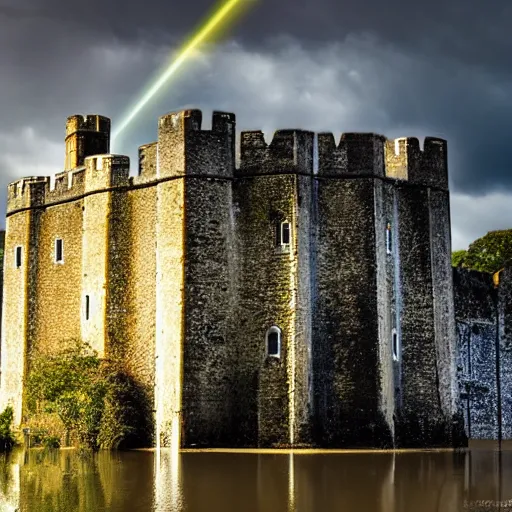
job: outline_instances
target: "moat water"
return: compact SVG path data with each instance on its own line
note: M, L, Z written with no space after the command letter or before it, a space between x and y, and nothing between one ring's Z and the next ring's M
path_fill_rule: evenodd
M254 452L250 453L188 452L180 453L142 451L113 453L103 451L94 456L84 456L73 450L46 452L39 450L18 450L0 459L0 512L7 512L241 512L337 511L350 512L401 512L512 511L512 449L506 449L499 454L489 443L481 443L464 452L435 451L342 453L338 452Z

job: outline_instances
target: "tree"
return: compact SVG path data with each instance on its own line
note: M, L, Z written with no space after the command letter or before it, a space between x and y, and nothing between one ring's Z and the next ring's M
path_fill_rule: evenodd
M464 262L467 255L467 251L465 250L457 250L452 253L452 266L455 267L460 267L464 266Z
M508 261L512 260L512 229L506 230L491 231L482 237L474 241L469 247L467 251L455 251L452 255L452 265L489 273L494 273L501 269Z
M11 426L13 418L13 411L12 407L8 406L0 415L0 452L2 452L11 450L15 443L14 435L11 430Z

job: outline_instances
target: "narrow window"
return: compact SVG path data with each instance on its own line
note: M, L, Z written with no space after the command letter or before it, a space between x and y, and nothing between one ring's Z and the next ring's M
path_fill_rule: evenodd
M286 245L290 244L290 224L287 222L285 222L281 224L282 236L282 245Z
M86 295L85 298L85 319L88 320L89 320L90 312L90 299L89 295Z
M280 358L281 338L281 331L278 327L274 326L267 331L266 340L266 348L267 356L271 357L275 357Z
M392 254L392 228L390 223L388 223L386 229L386 246L387 254Z
M63 263L63 240L61 239L56 239L55 242L55 262L59 263L59 262Z
M392 342L393 360L395 361L399 361L399 346L398 337L396 329L392 329Z
M290 245L290 223L286 221L279 223L276 227L276 245L279 246Z
M22 248L21 246L17 246L15 249L15 262L16 268L20 268L22 265Z

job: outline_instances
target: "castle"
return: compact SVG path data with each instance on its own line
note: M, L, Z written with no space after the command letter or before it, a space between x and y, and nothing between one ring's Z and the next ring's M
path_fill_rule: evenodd
M427 137L422 148L416 138L389 140L376 134L344 133L337 144L332 134L280 129L268 144L261 131L245 131L240 134L240 162L235 165L235 115L213 112L211 130L201 130L202 113L196 109L163 115L158 121L158 141L139 148L139 175L129 176L129 157L109 154L110 120L99 115L73 116L67 120L65 170L55 176L54 187L47 177L24 178L8 185L1 357L0 408L13 403L17 425L22 421L23 385L34 351L57 351L70 338L89 343L101 357L118 356L155 405L155 425L162 444L169 443L169 432L179 433L181 446L246 446L409 447L456 446L464 441L457 375L457 345L453 291L446 141Z

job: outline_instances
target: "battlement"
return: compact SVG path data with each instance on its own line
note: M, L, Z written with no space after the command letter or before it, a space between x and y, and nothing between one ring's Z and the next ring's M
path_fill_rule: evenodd
M425 186L448 189L447 164L447 144L445 140L432 137L425 138L423 151L418 139L413 137L387 140L382 135L371 133L342 133L337 145L333 133L319 133L318 138L318 175L339 175L382 176ZM130 186L128 157L109 154L110 121L107 117L96 115L75 115L68 117L66 125L66 169L55 176L55 185L51 187L49 177L31 177L9 184L7 211L50 203L79 196L90 191L119 186ZM162 177L192 175L231 177L235 175L235 114L213 111L211 130L202 130L202 112L197 109L188 109L163 115L158 121L158 141L139 146L139 175L132 183L152 181ZM245 131L241 132L239 175L291 172L313 174L314 132L295 129L277 130L268 145L262 131Z
M447 142L443 139L429 137L425 137L423 150L421 150L419 140L413 137L403 138L386 141L386 176L402 180L407 180L411 183L427 186L433 186L448 189L447 161Z
M7 201L7 212L14 210L36 206L44 204L45 192L49 178L47 177L26 177L9 184L8 186Z
M139 161L138 174L139 176L149 178L156 177L157 164L158 142L151 142L153 143L146 144L139 147L138 151Z
M275 131L271 144L267 144L262 131L245 131L241 133L239 174L256 174L290 172L313 173L313 161L314 133L309 131L293 129Z
M190 109L166 114L159 119L158 134L158 154L157 173L158 177L171 176L178 176L188 174L197 174L221 176L232 176L234 171L235 135L236 118L234 114L215 111L212 116L212 130L201 130L202 118L202 111L195 109Z
M126 186L129 184L129 172L130 162L129 157L121 155L108 154L106 155L96 155L90 156L85 159L85 182L84 191L85 193L113 187Z
M341 175L346 174L384 176L384 147L385 137L374 133L343 133L340 138L339 143L336 145L333 133L318 133L318 175Z
M84 115L76 114L67 118L66 127L66 138L78 131L95 132L110 135L111 124L111 120L107 117L95 114Z
M7 213L24 208L40 206L79 197L88 192L119 186L126 186L129 182L129 158L121 155L95 155L87 158L85 166L56 174L53 187L51 185L51 177L28 177L8 184Z

